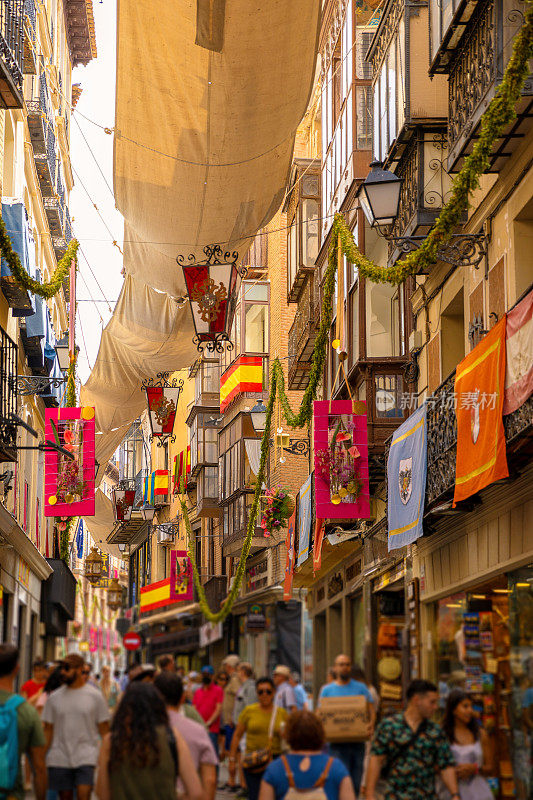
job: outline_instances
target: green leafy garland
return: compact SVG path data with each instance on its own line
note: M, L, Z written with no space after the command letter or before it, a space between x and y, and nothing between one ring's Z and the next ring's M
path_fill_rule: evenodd
M71 240L64 255L59 261L49 282L41 283L30 276L23 266L17 253L13 250L12 243L6 228L4 220L0 216L0 251L2 256L6 261L13 277L27 290L46 299L50 299L56 295L68 273L72 259L77 260L77 252L79 245L75 239Z
M306 389L298 413L292 410L285 392L283 368L277 357L272 363L265 429L261 442L261 456L254 497L249 516L246 534L237 569L230 592L220 610L215 612L209 608L196 563L194 541L185 501L180 500L188 537L190 558L201 610L210 622L219 622L226 618L239 594L252 541L266 467L275 397L279 397L285 421L290 428L300 428L309 423L312 417L312 403L316 398L323 371L332 316L332 300L337 267L339 238L344 257L357 267L361 275L376 283L400 284L409 276L432 266L437 260L439 251L450 239L464 212L468 207L470 194L479 186L479 178L487 168L492 147L506 126L516 118L516 106L529 71L529 59L533 58L533 0L528 0L525 22L514 41L512 54L495 97L482 117L480 135L462 168L453 181L451 195L421 247L390 268L381 267L359 251L349 230L340 214L336 214L332 226L327 268L325 276L323 302L319 330L315 341L309 384Z

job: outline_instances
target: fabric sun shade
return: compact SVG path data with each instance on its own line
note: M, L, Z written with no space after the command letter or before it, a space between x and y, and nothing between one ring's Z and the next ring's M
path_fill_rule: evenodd
M94 542L101 551L122 560L123 557L117 545L109 544L106 539L115 526L114 507L112 500L105 495L100 489L97 489L95 495L95 509L93 514L83 516L84 521L88 531Z
M113 316L103 333L99 353L90 377L82 390L82 403L96 406L96 430L106 434L133 421L143 410L141 381L163 371L171 371L190 365L195 357L193 324L189 305L179 306L173 299L185 296L184 276L175 258L191 253L200 261L206 244L219 243L243 256L256 232L267 224L282 204L298 126L306 111L314 80L321 5L319 0L274 0L252 7L247 0L224 2L177 0L119 0L117 12L117 90L114 151L114 182L116 205L125 218L124 255L125 283Z
M220 411L223 412L235 397L244 392L261 392L263 387L262 383L263 377L262 356L240 356L221 377L220 402Z
M506 317L504 316L484 337L456 368L455 386L457 429L457 447L454 504L469 497L495 481L508 476L505 436L502 415L504 391L506 354L505 343Z
M138 0L134 3L119 0L117 15L117 92L114 159L114 181L116 202L127 223L124 271L151 284L175 297L183 293L184 284L175 260L178 255L193 252L200 261L204 245L229 243L229 249L244 253L252 236L271 219L282 203L297 128L307 108L313 82L319 30L320 0L272 0L252 7L247 0L224 2L209 0Z
M507 314L506 337L506 367L505 390L503 410L504 415L514 412L533 394L533 291L531 291Z
M427 437L426 408L425 404L419 408L394 432L389 452L387 467L388 547L389 551L408 545L423 535L423 520L427 465Z

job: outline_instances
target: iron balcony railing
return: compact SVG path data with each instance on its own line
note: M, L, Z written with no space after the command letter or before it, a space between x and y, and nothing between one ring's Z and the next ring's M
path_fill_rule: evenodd
M21 108L23 104L22 94L23 84L23 55L24 33L24 0L0 0L0 59L4 80L0 82L0 93L4 107L13 108Z
M320 308L317 302L315 286L319 281L314 277L309 277L301 295L296 314L288 334L288 380L290 389L304 389L308 383L312 352L316 335L317 326L320 319Z
M17 410L17 397L16 393L17 377L17 346L4 330L0 327L0 462L17 460L16 438L17 431L15 417Z
M23 72L26 74L35 74L37 70L37 24L35 0L24 0L23 13L24 11L24 42L23 65Z

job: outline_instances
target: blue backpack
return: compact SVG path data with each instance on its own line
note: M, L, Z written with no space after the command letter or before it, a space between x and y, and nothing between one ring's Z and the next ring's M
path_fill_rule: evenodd
M0 796L4 796L6 790L9 791L14 787L19 769L18 726L18 719L17 708L26 701L21 695L13 694L0 709Z

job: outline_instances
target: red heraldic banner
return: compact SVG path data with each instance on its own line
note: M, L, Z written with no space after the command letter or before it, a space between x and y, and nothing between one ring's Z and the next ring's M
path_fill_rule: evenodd
M505 435L502 415L504 398L506 355L506 317L504 316L484 337L456 368L455 387L457 430L457 447L454 504L471 496L495 481L508 476Z
M181 602L193 600L193 581L192 566L186 551L171 551L171 573L169 578L142 587L140 591L140 612L145 613Z
M83 407L46 409L45 424L45 440L61 447L64 452L49 449L45 454L45 516L91 516L95 514L95 430L94 407Z
M294 569L295 559L295 532L296 508L288 521L288 527L286 539L286 546L287 550L286 555L286 563L284 580L283 599L285 601L292 599L292 589Z
M147 387L146 392L153 436L157 437L161 437L172 434L176 415L178 401L182 387L170 387L166 388L156 387Z
M366 519L370 517L367 423L366 405L363 401L314 401L313 408L315 463L315 501L317 518L350 519Z

